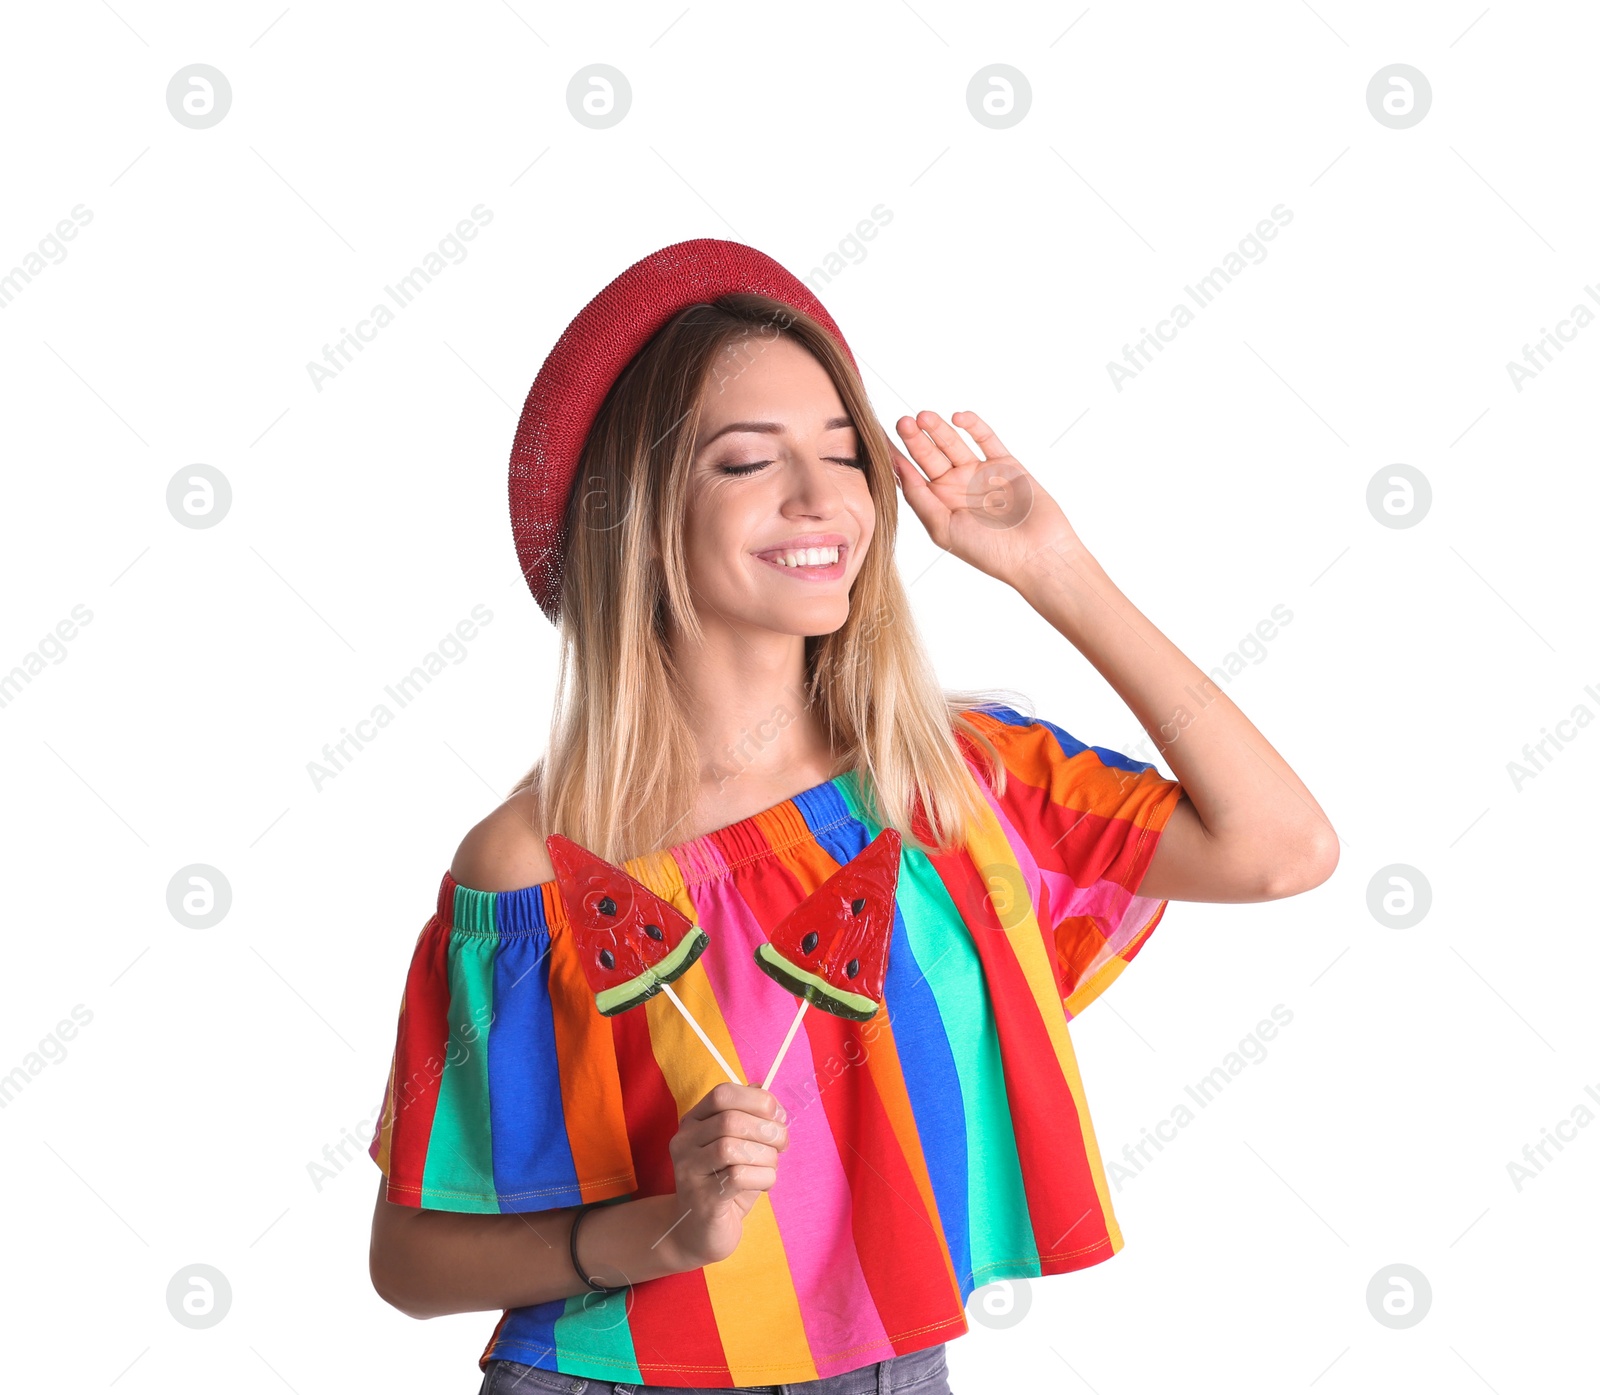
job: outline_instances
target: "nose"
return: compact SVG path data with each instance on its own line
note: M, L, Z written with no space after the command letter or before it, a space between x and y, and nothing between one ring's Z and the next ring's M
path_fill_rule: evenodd
M802 451L794 457L794 467L784 475L790 488L782 510L787 515L830 519L842 510L842 495L829 462Z

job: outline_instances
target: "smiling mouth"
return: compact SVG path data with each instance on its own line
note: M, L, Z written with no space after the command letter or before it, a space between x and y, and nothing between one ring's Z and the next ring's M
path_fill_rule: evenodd
M847 544L829 547L811 547L757 554L759 559L774 569L796 579L818 581L834 579L843 576L848 552Z

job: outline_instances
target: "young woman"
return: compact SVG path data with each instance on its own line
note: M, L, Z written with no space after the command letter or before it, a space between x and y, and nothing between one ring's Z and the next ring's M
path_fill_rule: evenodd
M562 671L548 755L461 843L413 955L374 1158L383 1171L372 1231L371 1278L385 1300L413 1317L504 1309L481 1359L483 1390L948 1392L944 1342L966 1331L965 1300L984 1283L1071 1271L1109 1259L1122 1245L1066 1027L1141 949L1170 899L1261 902L1320 885L1337 864L1337 837L1308 790L1245 715L1115 587L1055 501L974 412L898 420L904 454L877 423L844 338L806 288L753 248L700 239L661 250L618 277L569 325L528 397L512 458L513 523L529 586L562 631ZM1093 663L1159 745L1177 780L997 701L940 689L925 659L893 557L900 495L942 549L1008 585ZM754 951L785 915L889 826L903 838L882 1002L870 1022L808 1011L769 1090L762 1088L799 1001L754 964ZM666 994L606 1018L590 992L544 840L558 832L634 878L707 932L709 948L672 987L740 1082L731 1081Z

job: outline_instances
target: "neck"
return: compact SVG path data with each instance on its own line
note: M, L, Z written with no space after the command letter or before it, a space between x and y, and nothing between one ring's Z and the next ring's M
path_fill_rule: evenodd
M697 739L702 782L729 791L739 783L761 786L769 781L815 783L833 774L833 754L818 718L805 701L805 637L733 626L702 619L702 638L695 643L680 639L673 651L687 691L687 718Z

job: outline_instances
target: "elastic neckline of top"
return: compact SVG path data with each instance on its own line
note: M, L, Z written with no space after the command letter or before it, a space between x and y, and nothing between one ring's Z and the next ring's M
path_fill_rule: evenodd
M694 886L725 879L740 867L775 856L854 820L854 807L865 807L862 772L848 770L761 810L698 837L618 864L631 876L668 902ZM439 889L436 908L440 919L457 934L489 936L559 932L566 922L556 878L521 888L496 892L482 891L458 882L447 869ZM996 725L1026 725L1035 720L1003 704L985 703L964 709L968 717L977 712Z
M846 772L706 834L617 865L666 901L693 886L726 878L738 868L781 853L851 821L856 772ZM564 914L552 917L548 911L560 902L558 883L554 878L522 888L490 893L460 883L446 870L439 891L437 909L442 920L460 934L497 935L556 930L564 920Z

